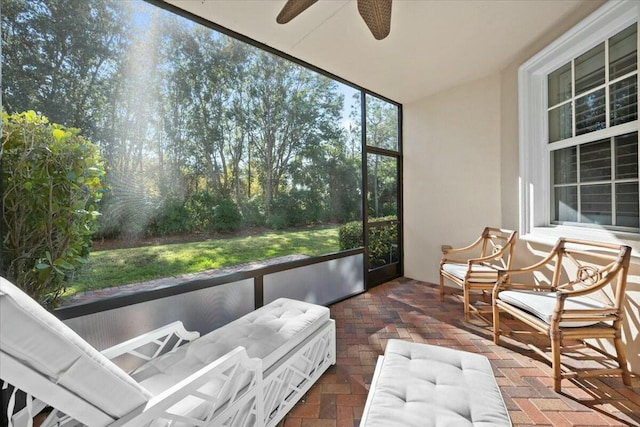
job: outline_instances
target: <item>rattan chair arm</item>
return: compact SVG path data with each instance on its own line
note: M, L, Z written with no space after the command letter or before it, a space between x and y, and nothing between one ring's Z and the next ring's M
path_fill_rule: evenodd
M547 264L556 256L557 252L553 249L547 256L538 262L531 265L515 269L503 270L499 273L503 276L509 276L516 275L524 273L529 273L540 269Z
M484 238L483 236L480 236L476 241L469 245L465 247L457 248L453 248L443 249L443 260L446 255L454 253L460 253L468 251L475 248L477 246L481 243Z

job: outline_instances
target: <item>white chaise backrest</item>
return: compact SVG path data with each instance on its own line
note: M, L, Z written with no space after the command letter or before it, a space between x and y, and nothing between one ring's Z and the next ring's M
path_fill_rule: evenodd
M43 376L44 380L56 384L70 392L70 395L87 402L113 418L118 419L144 404L151 398L151 393L141 386L112 362L91 346L72 330L22 291L4 278L0 276L0 351L19 362L25 367ZM46 396L42 396L42 391L51 389L45 384L22 384L13 381L16 387L47 402ZM71 408L57 407L61 411L68 413ZM0 372L8 368L0 366ZM68 405L75 405L71 400Z

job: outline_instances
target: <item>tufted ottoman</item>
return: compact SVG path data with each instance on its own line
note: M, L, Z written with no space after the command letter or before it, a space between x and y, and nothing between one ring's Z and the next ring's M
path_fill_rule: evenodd
M360 426L367 427L456 426L511 426L511 422L488 359L482 355L441 347L398 340L390 340L387 345L384 356L379 359L368 396Z

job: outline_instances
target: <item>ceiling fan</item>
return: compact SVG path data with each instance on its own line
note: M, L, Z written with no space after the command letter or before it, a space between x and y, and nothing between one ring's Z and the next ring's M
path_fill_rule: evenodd
M388 36L390 31L392 0L357 0L358 11L375 38L381 40ZM282 24L287 23L319 0L288 0L276 18L277 23Z

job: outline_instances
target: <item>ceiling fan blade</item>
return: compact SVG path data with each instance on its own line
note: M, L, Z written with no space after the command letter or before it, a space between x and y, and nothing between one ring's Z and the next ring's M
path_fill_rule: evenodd
M377 40L381 40L388 36L390 32L392 0L358 0L357 3L359 13L374 36Z
M297 16L302 12L319 0L287 0L287 2L282 9L276 19L276 23L283 24L287 23Z

